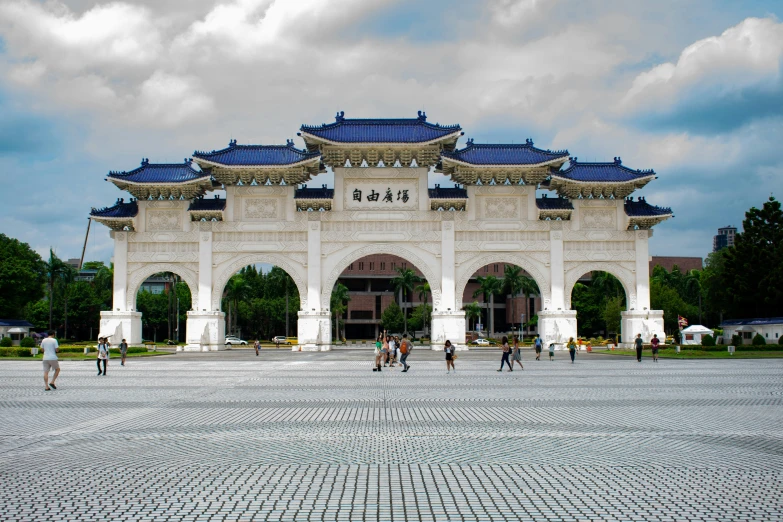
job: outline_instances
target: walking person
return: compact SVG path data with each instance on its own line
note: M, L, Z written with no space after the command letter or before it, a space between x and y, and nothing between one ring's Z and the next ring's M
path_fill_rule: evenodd
M642 341L641 334L637 334L637 336L634 342L636 350L637 357L637 361L640 362L642 361L643 339Z
M577 347L573 337L571 337L567 345L572 363L573 364L574 364L576 351Z
M100 338L97 348L97 358L98 376L106 375L107 363L109 357L108 354L109 349L106 338ZM101 369L101 364L103 364L103 369Z
M542 345L543 345L540 335L537 335L534 342L536 356L536 360L540 361L540 357L542 349Z
M509 371L514 371L509 361L509 357L511 352L511 350L509 346L507 337L503 335L501 342L501 348L503 352L500 369L496 370L499 372L502 372L504 363L508 365Z
M657 334L654 334L652 339L651 340L651 341L653 360L656 364L658 361L658 354L660 341L657 337Z
M454 348L450 340L446 340L444 346L445 357L447 369L447 374L450 373L450 368L456 372L454 365Z
M401 358L401 362L404 368L401 372L406 372L410 369L410 365L407 364L407 359L413 349L412 344L407 338L407 334L403 334L403 337L400 343L400 351L402 355Z
M58 360L57 353L59 350L59 345L57 341L54 337L54 332L50 331L47 338L44 339L41 343L41 348L43 352L43 367L44 373L45 391L56 390L57 388L55 382L60 372L59 362ZM50 383L48 379L50 370L54 370L54 374Z
M389 347L391 359L390 367L395 367L398 357L398 344L393 336L389 336Z
M128 346L126 340L124 339L123 338L120 344L121 360L121 366L125 366L125 364L127 353Z
M522 360L521 349L518 336L513 336L512 367L512 369L515 362L524 370L524 368L522 364Z
M549 353L550 361L554 361L553 360L555 349L555 344L553 341L549 346Z
M254 343L255 356L259 356L259 352L260 344L259 340L256 340Z
M381 371L380 361L381 359L381 349L384 341L381 335L376 339L374 354L375 352L375 360L374 364L373 371Z

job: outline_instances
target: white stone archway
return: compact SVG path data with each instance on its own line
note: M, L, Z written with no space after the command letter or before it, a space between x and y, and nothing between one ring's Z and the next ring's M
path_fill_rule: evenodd
M192 270L180 264L174 263L155 263L148 265L144 265L128 274L127 309L136 311L136 304L137 294L142 285L145 280L155 274L168 272L180 276L187 285L191 293L192 309L198 301L198 274Z
M602 262L586 262L577 265L568 269L565 276L565 300L566 308L571 310L571 298L574 287L579 279L585 274L596 271L601 271L609 273L618 279L621 283L625 292L627 307L628 310L635 308L637 300L635 287L636 287L635 275L631 268L624 266L620 263Z
M307 297L306 272L304 267L282 255L276 254L259 254L247 254L234 260L225 263L215 269L216 274L212 290L212 310L221 310L222 295L230 278L243 268L252 265L262 263L274 265L285 271L293 280L299 293L300 309L307 309Z
M460 310L463 306L462 297L469 280L476 271L483 267L494 263L514 265L519 267L526 271L536 282L541 292L542 303L547 307L551 301L550 279L544 275L545 266L541 263L534 260L520 253L514 253L495 252L488 253L459 266L458 271L459 275L455 285L457 305Z

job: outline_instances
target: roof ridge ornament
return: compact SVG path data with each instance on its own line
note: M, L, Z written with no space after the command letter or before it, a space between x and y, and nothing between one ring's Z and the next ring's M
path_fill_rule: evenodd
M614 164L619 165L623 164L622 163L622 161L620 157L618 156L619 157L614 157Z
M229 143L229 147L235 147L237 144L237 140L235 139L230 139Z
M338 111L335 118L336 122L342 122L345 120L344 115L344 111Z
M286 146L289 147L293 147L294 145L294 143L292 139L287 139L286 142Z
M527 138L526 141L526 146L532 147L533 145L534 147L534 143L532 138Z
M466 147L469 147L474 145L474 140L473 138L469 138L466 143Z
M426 122L427 117L426 116L426 112L422 111L418 111L418 120L424 122Z
M141 166L145 166L149 165L149 158L143 158L142 157Z

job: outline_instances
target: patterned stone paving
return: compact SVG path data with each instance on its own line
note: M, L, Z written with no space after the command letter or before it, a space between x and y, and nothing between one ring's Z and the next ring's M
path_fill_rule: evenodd
M353 351L322 353L263 352L260 358L247 351L130 360L125 369L112 360L107 377L97 377L92 362L64 362L58 391L44 392L39 362L0 361L0 520L26 521L61 520L513 520L766 521L783 519L783 360L649 361L581 354L573 366L563 355L555 361L534 362L527 352L524 371L497 373L497 353L477 351L459 355L457 374L446 374L441 355L417 349L411 357L412 370L404 374L397 369L371 373L368 353Z

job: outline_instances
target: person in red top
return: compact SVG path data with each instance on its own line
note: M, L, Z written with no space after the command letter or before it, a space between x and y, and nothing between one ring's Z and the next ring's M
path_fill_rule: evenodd
M658 353L660 341L657 337L657 334L654 334L652 339L651 340L652 351L653 357L653 361L657 363L658 361Z

